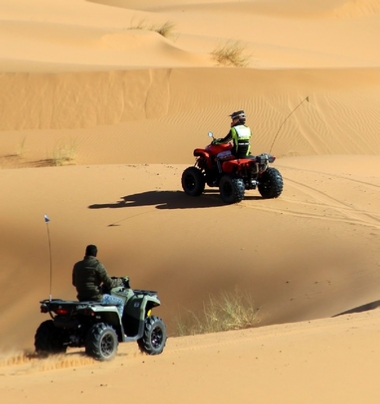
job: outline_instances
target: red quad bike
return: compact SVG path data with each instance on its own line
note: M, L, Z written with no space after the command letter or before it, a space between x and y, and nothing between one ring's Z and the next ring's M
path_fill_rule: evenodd
M237 158L230 153L233 146L229 143L223 144L218 144L218 140L213 137L213 133L209 131L209 136L213 138L212 142L204 149L196 148L193 153L196 158L195 165L187 168L183 172L181 181L183 189L187 195L194 196L199 196L204 192L206 183L209 187L219 187L220 194L223 201L228 204L238 203L244 199L245 190L255 189L257 188L262 197L267 199L279 197L283 190L283 180L279 171L275 168L269 166L269 163L273 163L277 157L267 153L263 153L257 156L250 155L245 158Z

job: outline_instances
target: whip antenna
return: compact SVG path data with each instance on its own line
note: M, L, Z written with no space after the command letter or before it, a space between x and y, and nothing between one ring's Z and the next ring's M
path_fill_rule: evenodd
M272 151L272 149L276 139L280 131L280 130L286 121L296 110L301 104L305 101L309 102L309 98L308 96L300 102L292 111L286 118L280 126L275 136L270 149L270 154Z
M50 221L49 217L45 213L44 217L46 225L47 231L48 242L49 252L50 270L50 276L49 295L49 299L51 302L52 298L52 262L51 243L50 236L49 225L48 225Z

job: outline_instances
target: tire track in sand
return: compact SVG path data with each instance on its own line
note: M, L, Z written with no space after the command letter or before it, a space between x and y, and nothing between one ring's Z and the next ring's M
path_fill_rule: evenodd
M378 229L380 229L380 210L377 209L377 202L380 197L380 184L373 183L368 181L351 178L342 175L328 174L311 170L302 170L303 182L299 181L292 176L284 176L284 191L279 200L265 200L270 203L256 203L253 205L249 201L249 195L247 195L243 203L245 207L272 212L306 218L343 222L353 224L367 226ZM353 202L348 202L350 192L356 192L364 195L362 199L354 198ZM283 167L283 171L295 170L296 174L300 173L299 169ZM341 192L342 188L347 190L346 199ZM363 208L363 203L374 207L370 209ZM334 187L334 181L339 181L339 186ZM320 186L310 185L312 183L320 183ZM346 185L341 183L346 181ZM308 173L307 177L303 174ZM287 196L293 193L293 196Z

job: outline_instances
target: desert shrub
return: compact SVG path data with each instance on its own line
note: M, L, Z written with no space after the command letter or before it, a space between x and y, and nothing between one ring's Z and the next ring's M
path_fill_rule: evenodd
M133 30L131 29L136 29L156 32L162 36L166 38L169 38L173 36L174 32L175 25L173 22L169 21L166 22L161 25L156 25L147 23L145 20L140 20L137 24L133 24L127 29Z
M218 332L233 330L243 329L251 327L259 323L258 314L259 309L255 306L254 302L250 295L244 294L237 289L232 292L222 292L218 298L211 296L203 305L203 311L198 315L193 312L189 311L183 316L177 318L177 335L191 335Z
M170 21L165 22L165 23L158 27L156 27L155 32L159 33L161 35L166 38L169 38L173 36L173 32L175 27L174 23Z
M217 63L219 65L227 66L244 67L248 66L250 61L251 55L246 54L244 46L238 41L233 42L229 41L224 44L218 45L211 53L212 57Z
M54 148L53 152L53 156L51 159L47 159L52 162L51 163L52 165L59 166L72 163L75 161L76 151L76 143L73 141L68 142L70 143L65 143L61 142Z
M22 157L24 157L25 151L26 135L21 141L15 153L15 156Z

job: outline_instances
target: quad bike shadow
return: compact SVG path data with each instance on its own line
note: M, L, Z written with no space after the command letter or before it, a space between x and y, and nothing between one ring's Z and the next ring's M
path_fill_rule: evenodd
M205 194L206 197L197 199L195 203L188 198L182 191L150 191L123 196L119 201L113 203L95 204L88 206L89 209L112 209L125 208L149 206L155 206L156 209L183 209L206 208L222 206L225 204L219 199L219 194L214 192L214 190L209 190Z

